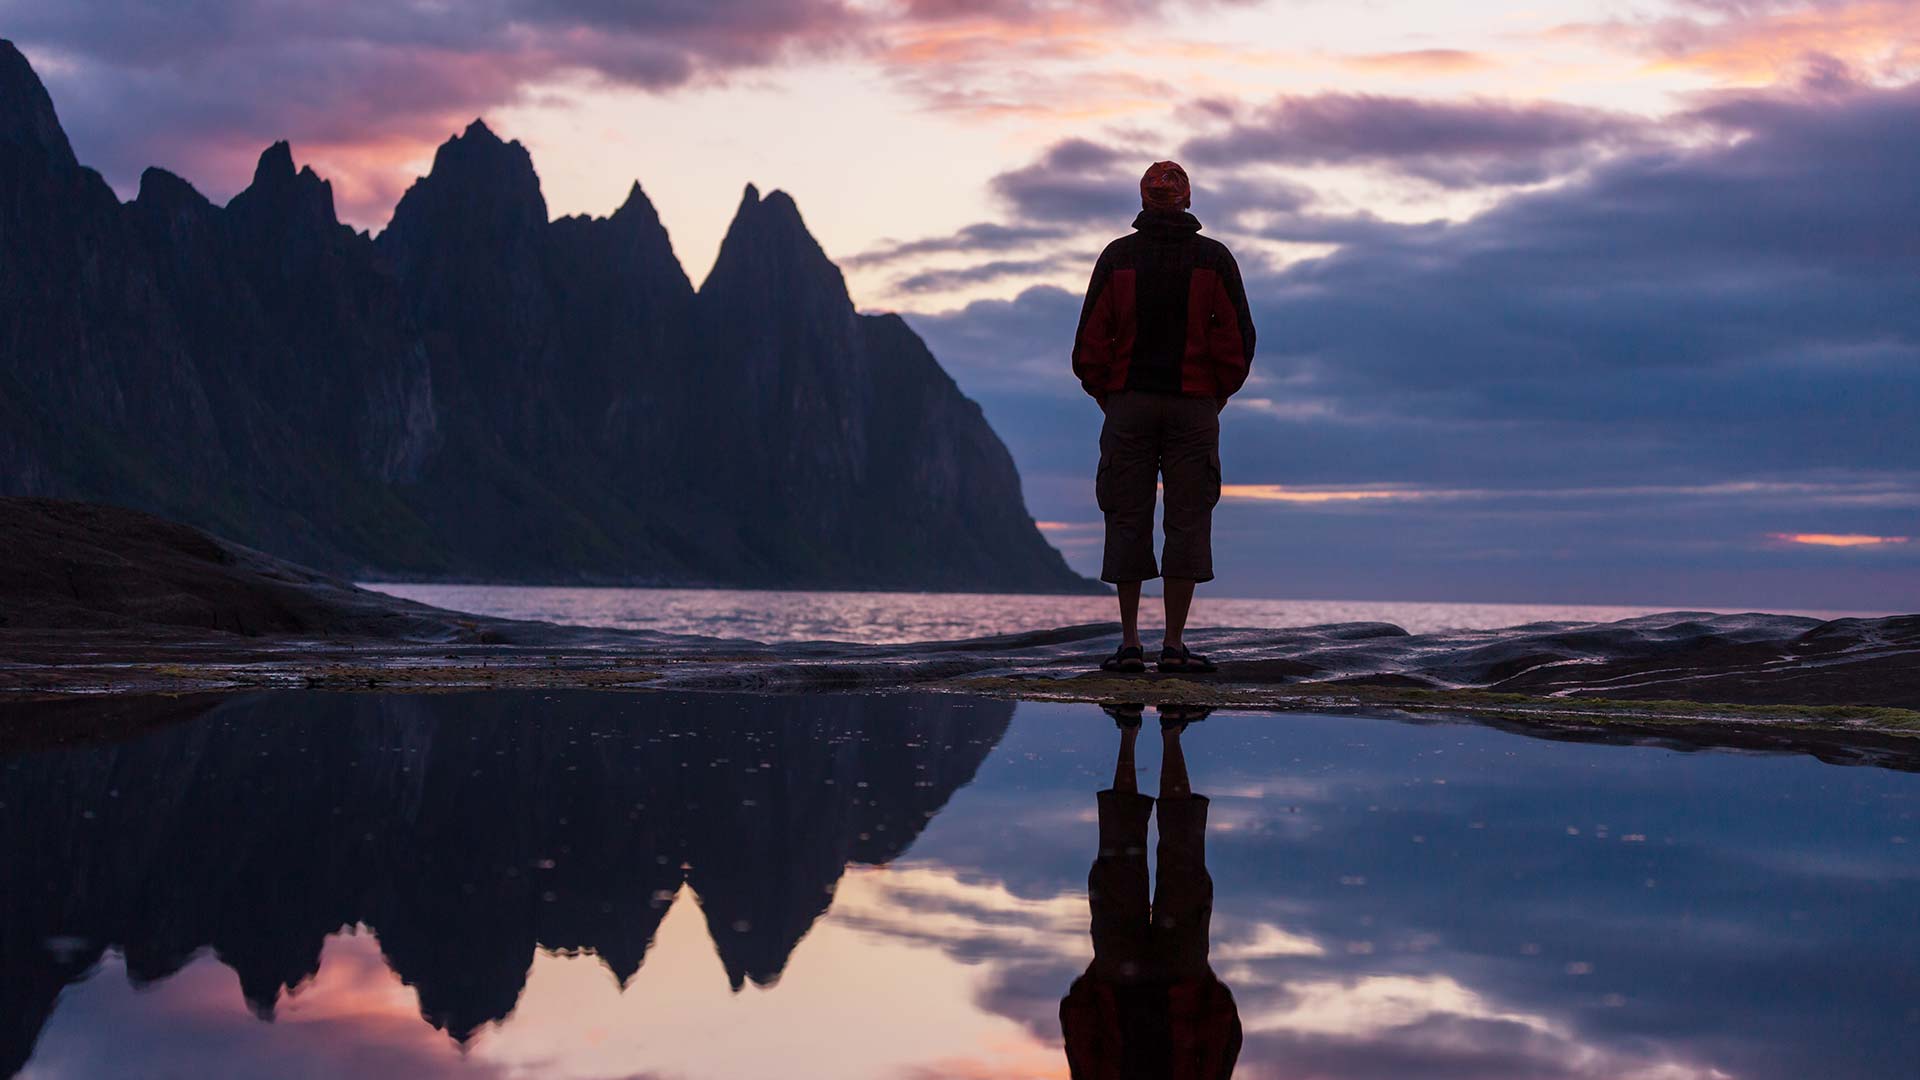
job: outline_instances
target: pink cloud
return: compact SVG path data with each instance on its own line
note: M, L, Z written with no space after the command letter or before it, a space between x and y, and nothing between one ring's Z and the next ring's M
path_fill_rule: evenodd
M1833 61L1878 82L1899 82L1920 73L1920 7L1904 0L1763 0L1746 4L1718 0L1687 0L1679 14L1568 25L1558 29L1555 34L1601 40L1651 57L1656 65L1703 70L1725 79L1757 86L1799 76L1811 64Z
M881 8L838 0L707 0L698 4L639 5L606 0L513 1L448 9L365 0L302 5L268 0L209 0L190 17L130 0L77 0L51 5L22 5L0 0L11 35L39 68L81 156L127 195L147 165L168 167L222 200L245 184L261 148L287 138L336 183L345 218L377 227L409 173L403 163L425 160L434 145L478 115L527 100L536 88L572 78L662 92L800 58L843 55L867 56L902 79L902 85L937 108L1002 113L1061 99L1064 87L1024 77L996 84L984 71L1005 71L1008 56L1094 55L1108 49L1114 27L1165 8L1164 0L1082 0L1062 4L1003 0L984 5L918 0ZM1135 82L1109 87L1108 97L1151 97L1158 89Z

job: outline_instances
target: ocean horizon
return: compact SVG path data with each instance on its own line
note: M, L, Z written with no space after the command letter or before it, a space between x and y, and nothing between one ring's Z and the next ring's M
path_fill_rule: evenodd
M406 599L476 615L626 630L642 630L767 642L822 641L881 644L959 640L1006 633L1117 620L1112 597L1084 595L552 586L363 582L362 587ZM1413 633L1494 629L1544 622L1607 622L1670 611L1740 612L1760 609L1679 604L1623 605L1490 602L1380 601L1208 597L1203 592L1194 604L1193 627L1278 628L1357 622L1388 622ZM1820 618L1877 617L1899 612L1775 609L1768 613ZM1151 630L1164 624L1157 597L1142 604L1142 626Z

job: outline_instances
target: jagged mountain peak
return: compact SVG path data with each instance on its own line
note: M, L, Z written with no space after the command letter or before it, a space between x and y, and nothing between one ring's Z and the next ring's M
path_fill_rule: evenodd
M259 157L253 179L254 186L293 179L295 175L295 168L289 141L279 140L270 145Z
M531 180L537 194L538 183L529 151L519 140L502 140L482 119L475 119L462 133L451 137L437 149L429 178L449 172L490 174L498 178L517 182Z
M138 206L165 212L180 209L201 209L210 207L210 203L190 182L161 167L149 167L142 172L139 189L134 202Z
M655 221L659 221L657 211L637 180L631 184L628 194L622 203L611 216L615 221L629 216L637 216Z
M530 154L520 141L503 141L481 120L477 119L460 134L452 136L437 149L429 174L416 180L403 195L380 241L388 247L417 243L425 233L477 230L495 236L517 235L526 240L548 223L548 211Z
M485 122L483 118L476 117L464 130L462 137L502 145L506 145L491 129Z
M228 209L246 219L261 218L282 221L302 219L317 225L329 227L338 225L330 183L322 178L309 166L302 166L296 171L290 144L282 139L270 145L260 156L251 184L228 203Z
M700 291L703 295L713 293L766 295L772 292L806 295L810 300L822 300L852 310L842 275L806 227L795 200L785 192L777 189L762 197L754 184L748 184L714 265Z
M763 196L755 184L749 183L744 186L742 199L736 211L735 224L745 221L751 221L763 227L771 223L797 229L804 233L806 229L795 200L785 191L778 189L771 190Z
M0 38L0 150L16 147L56 168L77 168L77 160L56 115L50 96L29 62L10 40Z

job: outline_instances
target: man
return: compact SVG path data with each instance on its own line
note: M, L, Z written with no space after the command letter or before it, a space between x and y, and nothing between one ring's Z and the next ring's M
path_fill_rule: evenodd
M1074 372L1105 413L1095 491L1106 525L1102 580L1117 584L1123 636L1117 652L1101 664L1105 671L1144 672L1145 662L1137 624L1141 582L1165 575L1166 632L1157 667L1163 672L1212 672L1216 666L1184 646L1183 635L1195 584L1213 579L1210 520L1220 494L1219 413L1248 376L1256 338L1237 264L1224 244L1198 235L1202 225L1190 214L1190 181L1180 165L1165 160L1149 167L1139 184L1143 208L1132 224L1136 232L1111 242L1098 259L1086 297L1073 351ZM1164 549L1157 567L1152 546L1156 485L1162 481L1166 496Z
M1061 1002L1060 1016L1071 1078L1081 1080L1228 1080L1238 1058L1243 1036L1235 1000L1207 962L1214 886L1204 862L1208 798L1191 791L1179 736L1187 725L1206 718L1207 709L1160 706L1163 751L1159 800L1138 793L1133 749L1144 711L1138 705L1106 707L1120 728L1121 740L1113 786L1097 794L1099 848L1087 880L1094 958ZM1155 880L1150 891L1146 855L1149 817L1160 818Z

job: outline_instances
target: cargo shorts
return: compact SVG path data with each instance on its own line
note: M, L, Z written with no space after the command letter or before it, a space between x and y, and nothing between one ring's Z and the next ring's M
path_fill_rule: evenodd
M1221 491L1218 405L1210 398L1129 390L1106 397L1095 496L1105 519L1105 543L1101 580L1111 583L1140 582L1164 575L1201 582L1212 580L1211 519ZM1164 546L1158 566L1153 552L1153 523L1157 487L1165 483Z

